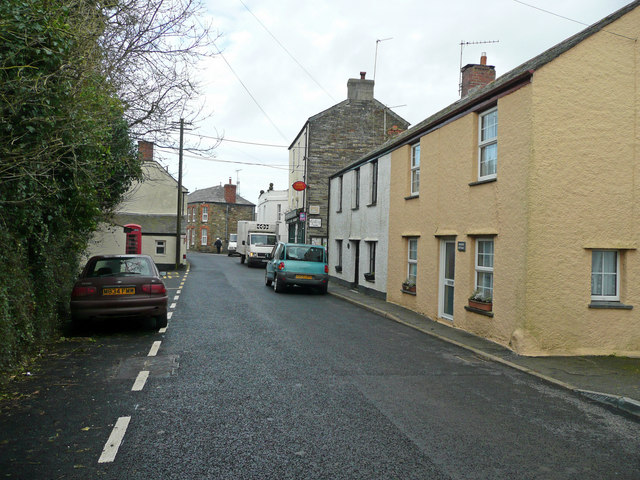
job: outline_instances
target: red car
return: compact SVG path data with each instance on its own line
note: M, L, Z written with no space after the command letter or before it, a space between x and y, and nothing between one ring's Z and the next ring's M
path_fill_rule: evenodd
M73 289L70 302L72 321L76 324L93 319L121 317L154 317L157 328L167 327L167 311L168 297L166 288L158 270L151 257L147 255L99 255L89 259Z

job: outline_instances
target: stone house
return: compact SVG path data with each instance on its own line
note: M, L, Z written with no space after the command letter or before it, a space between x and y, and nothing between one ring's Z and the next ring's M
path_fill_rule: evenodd
M202 252L216 252L215 241L219 237L223 244L223 251L227 254L227 247L230 234L237 233L237 222L241 220L253 220L255 205L237 194L237 186L232 184L231 177L228 184L197 190L187 196L187 243L190 250Z
M361 79L349 79L347 85L348 94L347 99L309 118L289 147L289 185L299 181L304 182L308 187L301 191L289 190L288 209L285 214L288 230L288 240L292 242L314 243L327 245L328 195L328 179L330 175L353 162L370 150L380 145L398 133L407 129L409 123L380 102L374 98L374 81L365 79L365 72L361 72Z

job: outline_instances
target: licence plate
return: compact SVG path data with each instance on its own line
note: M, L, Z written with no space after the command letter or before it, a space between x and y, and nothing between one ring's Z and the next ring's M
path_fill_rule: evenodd
M104 296L105 295L131 295L135 294L135 287L113 287L109 288L103 288L102 292Z
M310 280L314 278L310 275L296 275L295 278L298 279L305 279Z

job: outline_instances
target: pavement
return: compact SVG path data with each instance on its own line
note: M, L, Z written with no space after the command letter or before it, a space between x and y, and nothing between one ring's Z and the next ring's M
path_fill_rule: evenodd
M426 334L468 350L486 359L497 362L539 378L547 382L627 414L640 420L640 358L609 356L558 356L536 357L521 356L506 348L488 340L431 319L425 316L400 306L330 281L328 292L333 295L391 320L413 328Z

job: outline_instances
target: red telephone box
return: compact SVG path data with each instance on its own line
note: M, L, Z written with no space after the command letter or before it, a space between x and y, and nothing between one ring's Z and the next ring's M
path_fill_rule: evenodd
M124 226L124 231L126 235L126 241L125 254L141 254L141 226L134 224L129 224Z

